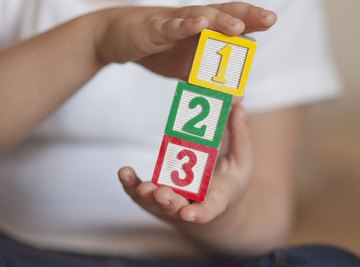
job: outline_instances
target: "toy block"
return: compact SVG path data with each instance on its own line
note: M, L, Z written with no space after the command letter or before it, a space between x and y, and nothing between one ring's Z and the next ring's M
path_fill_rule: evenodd
M213 148L183 140L173 137L165 135L163 139L153 176L152 181L156 186L167 186L173 189L177 193L190 200L202 202L205 198L217 156L218 150Z
M201 34L190 74L188 82L192 84L208 88L230 94L240 96L244 94L245 87L256 48L256 42L244 37L232 37L210 30L203 30Z
M221 141L222 134L224 129L231 105L232 97L231 95L188 84L188 83L179 81L173 101L170 112L165 131L166 135L172 136L214 148L218 148Z

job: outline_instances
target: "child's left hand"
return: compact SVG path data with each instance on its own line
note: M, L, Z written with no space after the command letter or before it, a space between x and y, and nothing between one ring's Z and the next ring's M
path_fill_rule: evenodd
M217 165L204 203L191 203L183 197L177 194L168 187L157 187L151 182L142 182L137 176L133 169L129 167L123 167L118 173L121 182L125 190L133 200L145 210L166 221L177 227L182 231L192 233L208 235L213 231L229 226L239 219L237 210L241 204L243 193L252 174L252 150L251 139L245 113L238 100L233 106L228 120L229 138L228 151L219 157ZM198 229L205 229L206 224L206 233Z

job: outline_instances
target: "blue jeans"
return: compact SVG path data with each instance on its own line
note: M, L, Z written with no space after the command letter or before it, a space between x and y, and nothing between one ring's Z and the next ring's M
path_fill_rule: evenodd
M5 236L0 234L0 267L236 267L320 267L360 267L360 258L345 251L338 248L327 246L306 246L275 250L264 256L254 259L249 259L225 258L221 257L204 260L186 260L182 259L142 260L135 260L122 257L114 257L94 256L57 252L37 249L19 243Z

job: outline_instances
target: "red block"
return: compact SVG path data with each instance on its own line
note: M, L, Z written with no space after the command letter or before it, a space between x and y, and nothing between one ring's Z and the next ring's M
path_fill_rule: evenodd
M213 148L165 135L163 139L153 176L152 181L155 185L162 186L168 186L174 190L177 193L190 200L200 202L204 201L208 188L210 180L216 161L218 150Z

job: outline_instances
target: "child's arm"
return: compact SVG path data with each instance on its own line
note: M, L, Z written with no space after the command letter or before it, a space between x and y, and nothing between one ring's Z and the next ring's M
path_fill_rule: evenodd
M242 33L247 25L250 30L261 30L269 28L275 21L275 15L271 12L243 3L233 3L209 7L199 6L180 8L137 8L133 7L108 9L83 16L73 20L45 33L0 52L0 151L18 142L23 138L38 124L72 95L99 70L105 65L111 62L123 63L129 61L136 61L148 68L160 74L180 78L187 76L191 63L191 57L195 50L196 41L191 37L197 35L203 28L209 28L233 35ZM168 62L170 53L172 62Z

